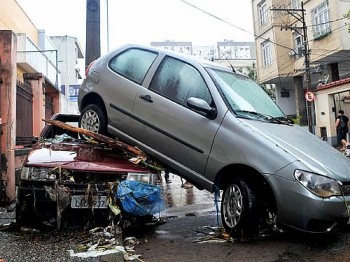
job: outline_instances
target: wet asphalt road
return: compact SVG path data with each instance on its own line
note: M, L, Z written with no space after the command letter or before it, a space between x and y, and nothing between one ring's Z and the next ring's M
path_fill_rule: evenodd
M168 184L162 183L167 209L159 215L165 222L157 225L125 230L124 237L135 237L138 243L135 247L135 254L141 255L141 261L155 262L160 261L276 261L350 261L350 229L346 228L337 234L328 236L318 236L314 237L291 233L276 233L266 236L262 236L249 243L242 243L236 240L228 241L222 237L214 238L221 227L220 217L217 216L213 195L205 191L200 191L195 188L182 188L180 178L171 175L172 183ZM82 229L72 229L59 232L54 231L40 232L30 229L22 228L21 230L11 227L11 231L3 225L0 229L0 258L5 258L7 262L38 261L99 261L93 258L88 259L74 258L69 255L68 250L74 248L80 243L89 239L86 232ZM13 221L14 213L0 213L0 225Z

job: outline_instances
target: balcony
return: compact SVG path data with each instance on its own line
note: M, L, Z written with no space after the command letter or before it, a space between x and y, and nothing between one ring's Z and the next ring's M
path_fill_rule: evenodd
M30 73L34 73L38 72L43 74L54 86L59 91L60 81L59 72L57 64L57 50L41 50L24 34L17 34L17 64L27 72Z

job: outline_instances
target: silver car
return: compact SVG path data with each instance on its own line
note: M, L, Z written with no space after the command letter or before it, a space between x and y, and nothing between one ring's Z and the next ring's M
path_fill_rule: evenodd
M300 126L293 124L263 90L254 81L230 68L207 61L202 61L191 57L154 48L136 45L126 45L98 59L88 68L86 77L79 92L79 107L81 112L80 127L117 137L130 144L135 145L164 164L174 172L190 181L199 188L215 192L223 191L221 205L221 216L224 228L235 237L250 236L257 232L262 225L274 223L309 232L323 233L332 231L349 221L350 184L350 162L346 157Z

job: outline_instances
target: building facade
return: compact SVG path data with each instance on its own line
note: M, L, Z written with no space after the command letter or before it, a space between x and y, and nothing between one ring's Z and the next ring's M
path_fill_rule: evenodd
M189 55L193 55L192 42L181 42L166 40L168 41L155 42L151 42L151 46L157 47L162 49L174 51L179 53L183 53Z
M58 67L60 71L61 75L61 84L60 88L61 94L61 113L79 113L78 104L77 105L78 91L82 80L81 69L81 61L84 57L82 49L77 37L65 36L50 36L51 41L52 40L58 51L58 55L60 59L58 62Z
M255 40L256 45L258 82L262 84L276 84L276 101L286 114L301 117L301 125L311 123L314 133L320 133L320 127L316 125L317 112L313 103L310 105L305 98L305 91L315 91L318 85L350 77L350 36L343 16L350 8L350 2L338 0L310 0L302 2L301 0L252 0Z
M2 0L0 11L0 80L0 112L1 134L0 145L1 153L0 176L0 204L13 202L15 198L15 177L20 174L20 169L28 151L32 144L33 137L38 137L45 124L42 119L50 118L53 114L61 112L61 76L59 67L60 57L59 51L52 40L42 30L38 30L16 0Z
M256 68L256 58L255 42L236 42L232 40L226 40L221 42L217 42L216 45L210 46L193 46L191 42L179 42L173 41L155 42L151 42L151 46L158 47L164 49L195 56L201 59L204 59L218 63L228 67L233 67L237 71L244 73L248 75L250 69L253 70Z

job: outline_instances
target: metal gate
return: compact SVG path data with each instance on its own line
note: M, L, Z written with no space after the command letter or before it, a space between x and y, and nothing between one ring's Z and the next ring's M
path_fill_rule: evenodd
M29 83L22 83L18 81L17 82L16 105L16 145L30 146L32 145L33 131L33 96L32 89Z

